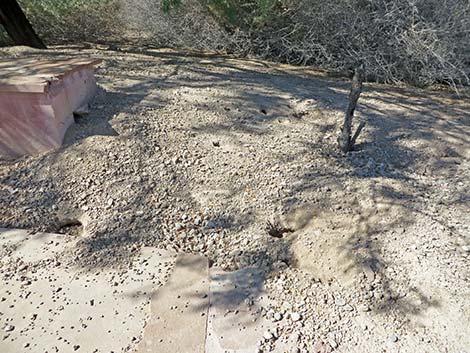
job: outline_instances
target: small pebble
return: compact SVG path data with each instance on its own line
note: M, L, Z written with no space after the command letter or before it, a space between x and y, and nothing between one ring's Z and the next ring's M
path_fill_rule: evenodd
M334 339L330 338L329 337L328 342L333 349L336 349L338 346L337 342Z
M274 338L273 334L269 331L266 331L263 336L266 340L272 340Z
M16 328L12 325L7 325L4 327L4 331L6 332L10 332L14 330Z
M342 298L335 298L335 304L338 306L344 306L346 303L346 301Z
M294 322L299 321L301 319L301 315L299 313L295 312L291 314L291 317Z

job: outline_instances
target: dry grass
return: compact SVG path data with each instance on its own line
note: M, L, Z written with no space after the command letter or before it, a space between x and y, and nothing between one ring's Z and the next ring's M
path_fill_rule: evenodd
M163 10L162 0L94 0L90 1L78 0L20 0L22 4L40 35L49 43L130 41L139 46L167 47L222 51L244 56L261 58L298 65L310 65L335 72L348 73L361 61L366 63L369 80L391 83L405 82L418 86L426 86L438 83L444 83L455 87L469 84L470 62L470 3L466 0L334 0L330 1L310 0L285 0L273 3L268 16L260 20L258 11L247 12L245 5L254 6L251 2L229 0L225 2L240 11L235 14L235 20L217 16L223 10L216 0L209 4L200 0L186 0L169 10ZM254 2L260 6L271 1Z

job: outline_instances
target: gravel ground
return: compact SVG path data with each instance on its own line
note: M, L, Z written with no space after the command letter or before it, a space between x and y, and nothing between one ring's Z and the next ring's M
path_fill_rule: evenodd
M470 183L470 100L449 93L366 84L356 115L367 123L356 151L345 156L336 150L336 136L347 101L349 83L306 69L214 55L163 50L133 51L98 48L80 50L64 47L47 51L1 50L1 56L59 57L79 54L105 59L96 72L99 88L89 116L77 118L60 150L38 156L0 162L0 227L27 227L50 232L69 232L82 238L66 260L89 268L129 266L136 248L146 245L206 255L214 265L230 270L252 265L262 269L275 304L264 313L278 323L278 331L260 341L260 350L267 351L283 340L290 340L299 352L399 352L467 352L470 345L469 263L470 227L469 197ZM284 229L280 238L268 235L267 222ZM66 227L79 220L83 229L72 231Z

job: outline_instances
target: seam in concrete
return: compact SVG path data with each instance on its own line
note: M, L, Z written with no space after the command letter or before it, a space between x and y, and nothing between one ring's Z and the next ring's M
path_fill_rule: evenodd
M209 264L207 268L208 280L208 305L206 313L205 331L205 335L204 342L205 342L204 347L204 352L207 353L207 346L208 332L209 318L209 314L212 303L212 296L211 283L210 270L210 266Z

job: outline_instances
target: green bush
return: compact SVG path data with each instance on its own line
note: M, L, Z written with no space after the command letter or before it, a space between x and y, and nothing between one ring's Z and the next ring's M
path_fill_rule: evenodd
M118 2L111 0L19 0L19 2L33 26L40 36L45 40L47 44L54 44L67 43L81 41L87 41L94 42L107 39L114 34L118 27L119 9Z

